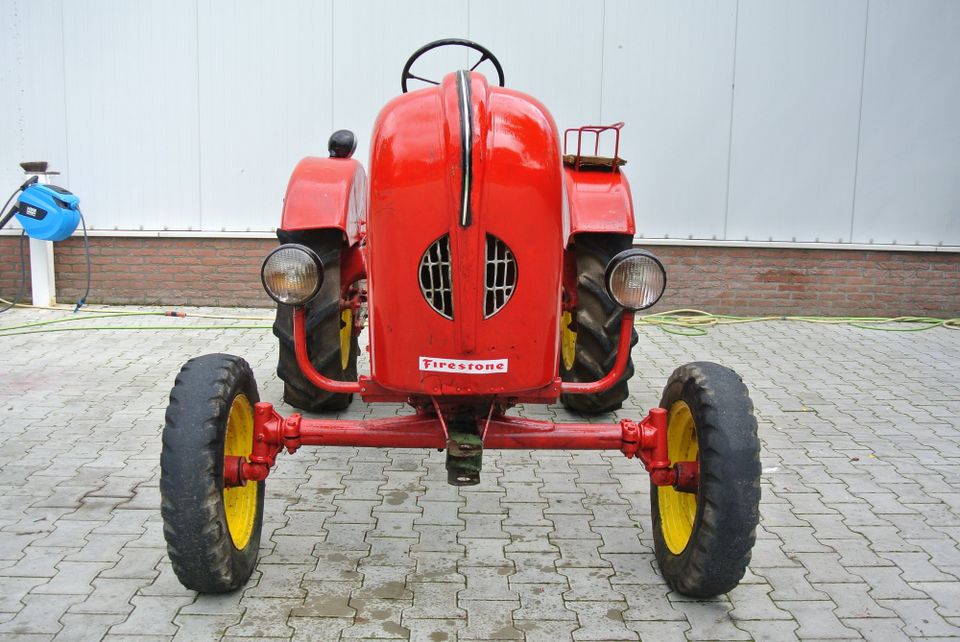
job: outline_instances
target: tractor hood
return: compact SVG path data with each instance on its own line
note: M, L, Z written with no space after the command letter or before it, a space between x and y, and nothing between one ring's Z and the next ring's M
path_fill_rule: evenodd
M512 394L549 385L557 375L562 255L568 225L557 127L545 106L529 96L509 89L490 86L481 74L462 71L447 75L439 86L402 95L386 105L378 117L372 137L368 221L367 270L370 301L371 370L374 379L385 388L432 395Z

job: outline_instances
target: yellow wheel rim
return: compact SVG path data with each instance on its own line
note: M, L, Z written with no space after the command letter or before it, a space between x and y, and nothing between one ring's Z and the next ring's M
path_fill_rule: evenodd
M353 326L352 319L353 313L351 308L346 308L341 313L340 344L341 360L342 370L346 370L348 366L350 355Z
M566 370L572 369L575 362L577 333L570 328L572 321L572 316L570 312L563 312L561 320L561 351L563 363Z
M245 549L252 535L256 519L259 483L249 482L242 486L224 488L223 495L227 526L234 545L238 550ZM227 422L224 449L225 456L242 456L246 461L252 450L254 428L252 407L246 396L238 393L231 405Z
M697 509L697 497L695 493L679 492L671 486L660 486L658 490L658 500L662 534L669 550L676 555L681 554L689 542L695 521ZM698 457L698 445L694 420L689 406L684 401L676 401L669 410L668 419L668 450L670 461L674 463L680 461L696 461Z

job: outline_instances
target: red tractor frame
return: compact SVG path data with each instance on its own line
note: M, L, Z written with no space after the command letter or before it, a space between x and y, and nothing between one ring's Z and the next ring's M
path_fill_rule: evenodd
M255 567L262 525L265 484L280 453L310 446L436 448L447 452L448 480L455 485L479 484L484 449L615 449L638 461L650 475L654 541L660 571L671 587L688 595L709 596L730 590L743 577L755 539L760 491L757 427L747 389L734 371L706 361L680 366L668 380L659 405L644 417L607 424L536 421L506 414L515 404L561 403L584 416L618 410L628 395L635 311L654 305L667 285L664 267L651 253L632 247L635 223L630 191L618 152L621 124L566 130L563 141L547 109L532 97L504 87L502 66L490 51L467 40L439 40L416 51L402 71L402 94L384 106L373 129L369 175L352 156L357 141L344 129L330 137L330 158L306 157L295 169L288 185L278 237L282 244L263 261L263 286L278 303L276 324L285 402L309 412L342 411L356 394L368 402L404 402L414 409L409 417L354 420L279 414L271 403L261 401L251 369L242 358L222 354L204 355L185 364L171 393L163 436L161 487L164 530L174 570L185 587L207 592L229 591L244 585ZM413 74L414 61L439 46L464 46L481 54L474 67L432 81ZM371 374L357 376L358 334L369 325ZM486 62L499 77L495 86L474 70ZM600 156L601 136L612 136L613 156ZM411 79L432 85L408 93Z

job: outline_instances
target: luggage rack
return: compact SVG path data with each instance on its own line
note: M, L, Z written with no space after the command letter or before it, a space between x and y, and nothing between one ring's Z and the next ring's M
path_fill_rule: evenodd
M576 128L569 128L564 131L564 147L563 164L568 167L573 167L576 171L589 170L599 170L617 172L621 166L625 165L626 161L619 157L619 147L620 131L624 125L623 121L610 125L587 125ZM599 142L601 134L609 130L615 131L614 157L599 156ZM583 137L584 133L593 134L595 141L593 155L584 155L582 151ZM576 154L567 154L567 145L570 132L577 132Z

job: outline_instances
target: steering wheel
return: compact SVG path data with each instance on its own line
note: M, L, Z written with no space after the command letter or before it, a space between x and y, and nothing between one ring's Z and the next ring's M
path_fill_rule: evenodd
M504 73L500 63L493 53L478 43L466 39L448 38L434 41L425 45L413 53L407 61L402 72L401 84L403 93L408 93L407 80L412 79L439 86L440 82L418 76L411 72L411 67L421 56L431 50L445 46L460 46L475 50L481 54L480 58L468 71L472 71L485 61L489 60L496 69L498 76L498 83L500 87L504 87Z

